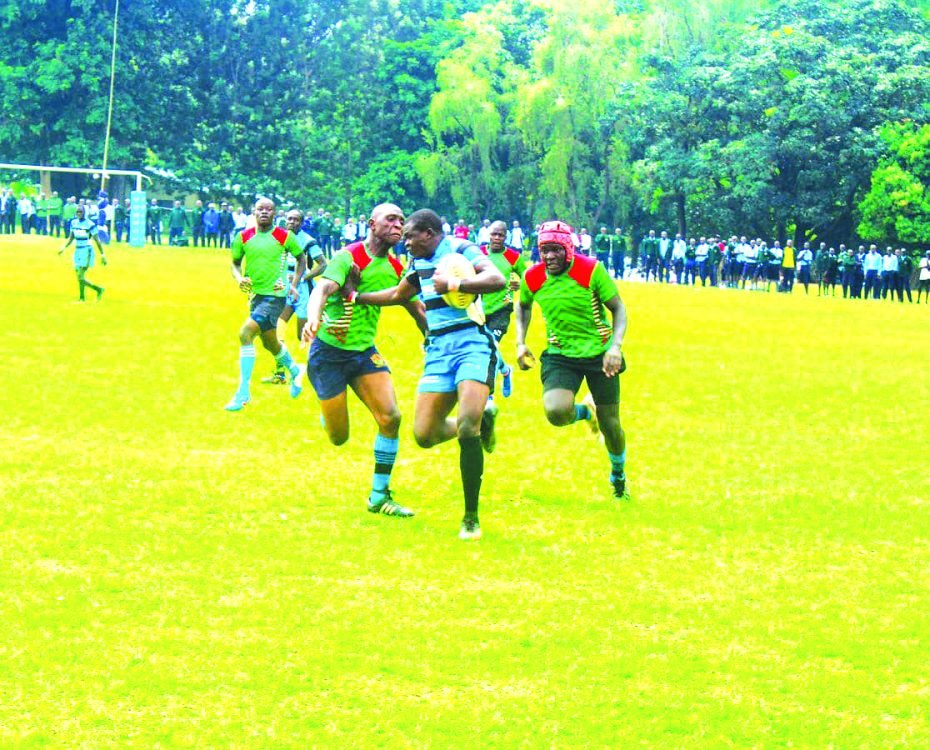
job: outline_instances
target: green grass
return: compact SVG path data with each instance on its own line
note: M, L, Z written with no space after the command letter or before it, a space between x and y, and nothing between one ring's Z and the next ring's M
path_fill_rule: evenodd
M55 256L56 241L5 237L0 240L3 339L0 405L0 746L7 747L905 747L930 747L927 611L930 607L930 495L926 460L930 307L625 283L621 289L631 319L622 389L633 503L611 501L605 450L580 426L552 429L542 415L538 372L516 375L514 397L502 403L498 451L487 461L482 506L483 540L469 545L455 539L462 510L455 444L424 452L411 440L412 406L421 357L413 326L401 311L386 311L379 345L392 366L405 422L393 489L419 513L409 522L365 513L374 425L353 399L351 442L338 450L324 440L311 388L295 403L282 388L254 385L252 405L239 415L221 410L237 384L237 331L245 310L223 252L110 248L111 265L89 274L108 288L103 303L79 305L69 260ZM271 358L261 352L255 380L271 370ZM533 349L543 348L537 315ZM513 358L512 333L503 351Z

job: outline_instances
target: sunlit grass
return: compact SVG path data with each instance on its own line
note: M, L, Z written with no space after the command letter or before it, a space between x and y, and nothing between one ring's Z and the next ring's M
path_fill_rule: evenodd
M227 255L214 251L110 248L111 266L90 273L108 288L103 302L78 305L70 264L51 240L2 237L3 383L0 400L0 745L112 747L641 746L654 747L881 747L930 745L928 653L922 614L930 609L930 526L926 461L930 306L631 284L621 286L631 319L622 389L633 503L620 506L609 497L607 454L582 426L552 429L542 416L538 373L517 374L514 397L502 404L498 451L487 460L482 505L483 541L466 545L455 538L462 509L455 444L424 452L411 440L412 406L421 359L418 336L405 313L386 311L379 345L391 365L404 419L394 492L419 512L410 522L365 513L374 426L364 409L352 401L352 439L340 450L325 442L311 390L293 403L283 388L257 385L272 359L260 352L251 405L239 415L221 410L236 385L237 337L246 303L229 276ZM532 337L538 355L543 341L538 315ZM512 333L503 352L513 359Z

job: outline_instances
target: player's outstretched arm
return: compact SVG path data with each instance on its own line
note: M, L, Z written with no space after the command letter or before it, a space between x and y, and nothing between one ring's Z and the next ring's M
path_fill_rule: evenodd
M307 321L301 333L301 342L306 345L311 343L318 332L321 320L322 310L328 297L340 290L340 286L334 281L330 279L323 279L315 285L309 298L307 309Z
M602 370L609 377L619 374L623 363L622 344L627 326L627 317L625 307L619 295L617 295L605 301L605 305L612 315L613 323L613 329L611 347L604 353Z
M357 304L364 304L378 306L382 306L403 305L414 297L419 291L405 278L396 285L387 289L376 292L368 292L360 294L353 292L355 298L349 297Z
M515 333L516 340L517 362L521 370L528 370L535 364L535 358L525 342L526 334L531 321L532 309L532 304L526 305L521 302L516 305L516 314L515 318L516 322Z

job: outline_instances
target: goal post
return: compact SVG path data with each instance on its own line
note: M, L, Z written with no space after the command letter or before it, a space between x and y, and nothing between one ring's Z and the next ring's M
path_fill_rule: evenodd
M130 193L130 221L129 244L133 247L144 247L146 232L146 214L147 208L146 195L143 189L143 179L151 183L152 179L138 170L104 169L83 168L5 163L0 163L0 170L25 171L34 171L40 173L40 181L44 182L48 173L90 174L101 179L101 184L105 185L108 178L115 175L134 177L136 186L135 190Z

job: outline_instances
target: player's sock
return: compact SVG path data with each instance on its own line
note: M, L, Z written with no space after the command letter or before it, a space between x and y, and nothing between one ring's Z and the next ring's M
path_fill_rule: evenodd
M465 500L465 513L477 516L484 465L484 455L479 436L465 438L459 438L460 452L460 468Z
M502 357L498 353L497 368L502 377L502 387L501 392L503 397L508 398L512 392L512 370L510 366L505 363Z
M584 404L575 404L574 408L575 414L573 422L582 421L587 421L591 419L591 412L588 406Z
M292 378L296 378L299 373L299 369L293 360L286 346L282 343L279 353L275 356L276 366L285 368Z
M622 453L618 454L608 453L611 465L611 481L617 479L621 479L625 477L625 469L626 449L624 449Z
M250 390L250 381L254 367L256 358L256 352L254 344L240 345L240 379L238 395L247 397Z
M399 439L386 437L378 433L374 442L374 453L375 463L370 501L373 505L384 501L388 489L391 475L398 451Z

